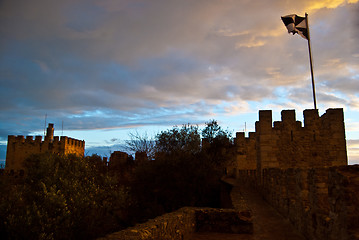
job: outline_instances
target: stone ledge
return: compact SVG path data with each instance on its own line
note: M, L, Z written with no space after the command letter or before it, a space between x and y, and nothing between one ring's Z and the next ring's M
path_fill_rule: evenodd
M145 223L134 226L115 233L110 234L97 240L182 240L187 238L191 234L197 231L217 232L228 233L253 233L253 226L250 212L239 212L233 209L194 208L190 207L185 207L173 212L169 213L150 220Z

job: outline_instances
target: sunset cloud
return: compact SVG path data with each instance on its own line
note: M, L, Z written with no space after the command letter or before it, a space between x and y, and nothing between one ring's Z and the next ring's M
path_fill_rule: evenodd
M4 142L9 134L24 134L42 129L44 114L57 121L65 120L68 130L114 129L129 126L165 126L190 122L204 122L213 116L227 118L222 122L229 125L243 114L249 113L254 114L263 107L272 106L278 110L291 107L300 109L311 108L312 102L307 43L303 38L289 34L281 21L280 16L294 13L303 16L308 11L312 43L317 96L320 109L331 107L344 107L353 121L359 110L358 82L359 70L358 30L359 23L358 14L359 4L357 0L343 1L290 1L200 0L196 1L134 0L67 0L63 1L43 0L6 0L0 2L0 110L0 137ZM348 132L352 139L359 138L358 132Z

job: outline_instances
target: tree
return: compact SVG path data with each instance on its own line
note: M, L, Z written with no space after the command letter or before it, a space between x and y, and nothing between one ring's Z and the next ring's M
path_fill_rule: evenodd
M1 196L0 215L3 230L2 235L12 239L91 239L121 228L121 210L125 208L128 197L126 191L117 184L102 168L98 156L84 158L73 155L64 156L48 154L38 154L30 157L26 162L24 183L11 186L11 192Z
M132 194L137 204L137 209L141 209L136 214L141 216L143 220L177 209L184 206L202 206L219 207L219 180L221 176L221 172L209 161L205 158L207 155L202 154L200 133L197 126L187 124L180 128L176 126L169 130L163 131L156 136L155 157L155 161L149 161L144 164L138 166L134 171L134 180L131 187Z
M216 167L221 168L225 168L226 164L233 160L235 150L233 142L231 135L229 131L222 130L222 129L218 124L217 120L211 120L206 123L206 127L202 130L203 142L203 146L202 150L203 154L205 154L208 161L212 162Z
M189 154L187 153L194 154L200 152L200 148L201 140L199 131L197 126L188 124L182 126L182 129L176 126L169 130L163 131L156 136L156 144L155 148L157 153L163 153L167 155L179 154L184 153Z
M231 138L231 134L227 131L221 130L223 129L219 126L217 121L213 119L208 122L206 122L206 126L205 127L202 131L202 137L208 141L209 143L213 143L213 141L218 140L222 140L226 139L230 140Z
M126 148L131 152L135 153L137 152L146 153L147 157L153 160L154 154L155 141L149 137L146 132L144 135L141 135L136 131L132 133L129 133L130 140L126 140Z

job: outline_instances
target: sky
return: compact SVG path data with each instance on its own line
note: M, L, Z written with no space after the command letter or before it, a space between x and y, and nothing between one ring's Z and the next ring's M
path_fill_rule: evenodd
M222 127L234 133L238 131L252 131L260 109L272 109L274 121L279 121L281 109L296 109L297 120L303 121L303 110L313 108L313 103L307 41L299 36L288 33L280 17L289 14L303 16L308 13L316 88L317 105L321 116L329 108L344 108L344 113L349 164L359 163L359 1L353 0L187 0L1 0L0 8L0 159L5 159L8 135L43 135L45 122L55 123L55 135L64 135L86 141L86 154L97 153L108 156L112 151L119 150L131 133L154 135L175 125L197 124L201 127L211 119L217 120Z

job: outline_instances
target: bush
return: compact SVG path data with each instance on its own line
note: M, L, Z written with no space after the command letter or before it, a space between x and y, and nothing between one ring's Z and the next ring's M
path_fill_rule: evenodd
M65 156L43 154L31 156L26 162L24 184L3 186L2 191L0 210L2 237L12 239L91 239L121 228L121 210L126 208L128 194L107 174L99 158L95 156L84 158L77 157L73 155Z
M232 144L228 139L223 137L223 131L218 132L219 127L216 125L215 133L208 131L208 136L213 136L212 140L206 148L201 147L201 136L197 126L187 125L183 125L182 128L176 127L172 129L162 132L156 136L155 154L156 160L141 164L134 170L134 180L131 186L131 190L139 211L134 214L138 216L143 220L172 211L184 206L198 206L219 207L220 203L220 178L222 175L222 169L219 165L224 165L227 155L222 151L224 147L228 147Z

